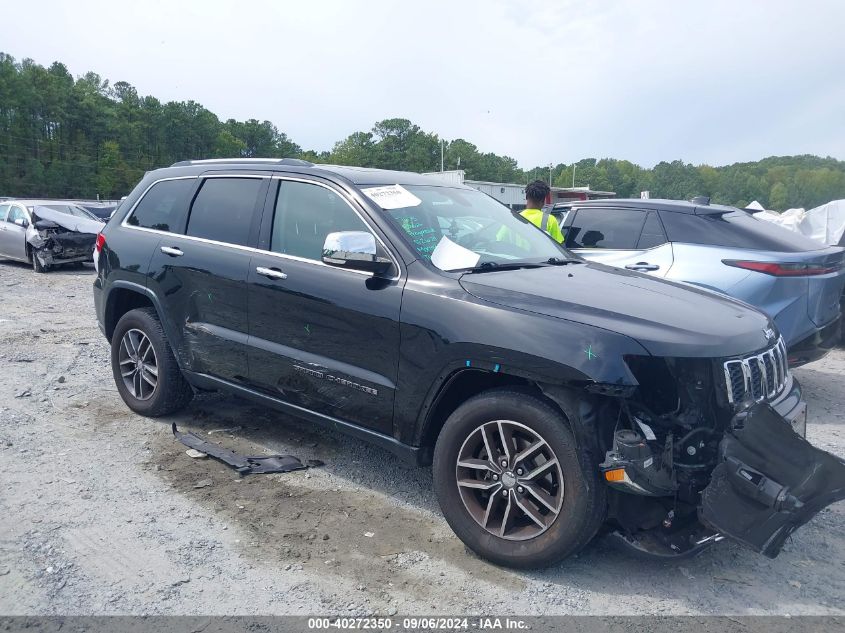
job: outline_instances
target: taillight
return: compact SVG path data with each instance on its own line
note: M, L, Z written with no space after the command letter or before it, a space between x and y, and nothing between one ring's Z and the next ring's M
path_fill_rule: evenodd
M102 249L106 242L105 235L104 237L103 233L98 233L95 244L95 249L97 253L100 253Z
M827 266L809 263L787 262L781 263L738 260L721 260L726 265L780 277L807 276L822 275L839 271L842 266Z

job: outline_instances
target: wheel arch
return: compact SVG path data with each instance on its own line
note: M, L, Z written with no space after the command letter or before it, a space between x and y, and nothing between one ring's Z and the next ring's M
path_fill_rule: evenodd
M584 390L583 386L555 384L524 376L481 369L460 369L453 372L442 381L439 389L425 412L418 431L417 444L423 448L424 461L429 461L433 447L447 419L462 403L475 396L486 391L505 388L519 390L544 402L560 413L574 435L578 446L597 457L601 455L602 420L608 413L608 408L617 399L606 397L599 397Z
M115 281L107 295L104 313L104 328L107 339L111 341L115 328L121 317L132 309L152 307L156 312L159 319L164 327L160 303L152 292L144 286L126 281Z
M452 372L441 381L440 386L423 413L417 436L417 445L426 448L425 454L429 455L448 417L465 401L483 392L505 388L516 389L543 401L559 411L572 427L570 412L563 408L557 398L550 396L545 390L542 382L528 377L510 373L492 371L478 368L462 368Z

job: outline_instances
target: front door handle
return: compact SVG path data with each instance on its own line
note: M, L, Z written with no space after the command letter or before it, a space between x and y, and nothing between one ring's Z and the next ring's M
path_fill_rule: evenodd
M179 257L185 254L183 252L180 248L174 247L162 246L160 248L161 252L170 256L175 257Z
M285 280L287 277L287 275L277 268L257 267L256 272L261 275L267 277L271 279L281 280Z
M658 265L650 264L647 262L638 262L638 263L625 266L626 269L643 272L648 271L656 271L661 267Z

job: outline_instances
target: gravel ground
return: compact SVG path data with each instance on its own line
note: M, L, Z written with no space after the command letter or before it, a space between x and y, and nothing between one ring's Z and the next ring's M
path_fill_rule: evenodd
M725 542L690 560L669 564L637 559L600 539L575 558L550 570L528 573L499 569L470 554L449 529L438 510L428 469L409 468L384 451L230 397L204 395L174 419L182 430L195 430L246 454L284 453L323 460L326 466L303 472L242 478L212 459L190 459L170 434L169 421L144 419L129 412L118 395L111 376L108 345L96 326L91 292L92 268L58 270L39 276L23 265L1 263L0 276L0 614L396 614L845 614L845 503L829 507L794 535L778 558L773 561ZM810 406L809 440L828 451L845 455L845 410L842 405L845 351L796 371Z

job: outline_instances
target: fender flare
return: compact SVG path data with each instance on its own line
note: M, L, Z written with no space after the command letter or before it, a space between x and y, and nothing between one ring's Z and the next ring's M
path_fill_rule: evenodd
M418 411L413 439L414 444L421 444L435 422L432 417L439 404L445 396L454 380L466 372L471 371L488 374L490 376L500 376L504 379L513 379L537 386L538 393L556 405L568 416L569 412L565 410L557 398L550 395L545 387L549 386L549 377L535 374L528 370L524 370L518 365L509 364L505 369L493 361L470 361L464 361L452 360L444 365L429 389ZM554 385L564 390L577 390L577 387L560 385ZM581 374L575 368L567 367L574 374ZM590 380L584 376L585 382Z
M109 289L106 295L105 308L105 314L108 315L113 295L112 291L116 289L128 290L134 292L143 296L150 300L167 337L168 341L174 341L178 338L169 320L163 317L165 313L160 300L156 294L146 286L131 281L123 280L116 280L109 285ZM179 354L174 351L174 356L181 370L185 369Z

